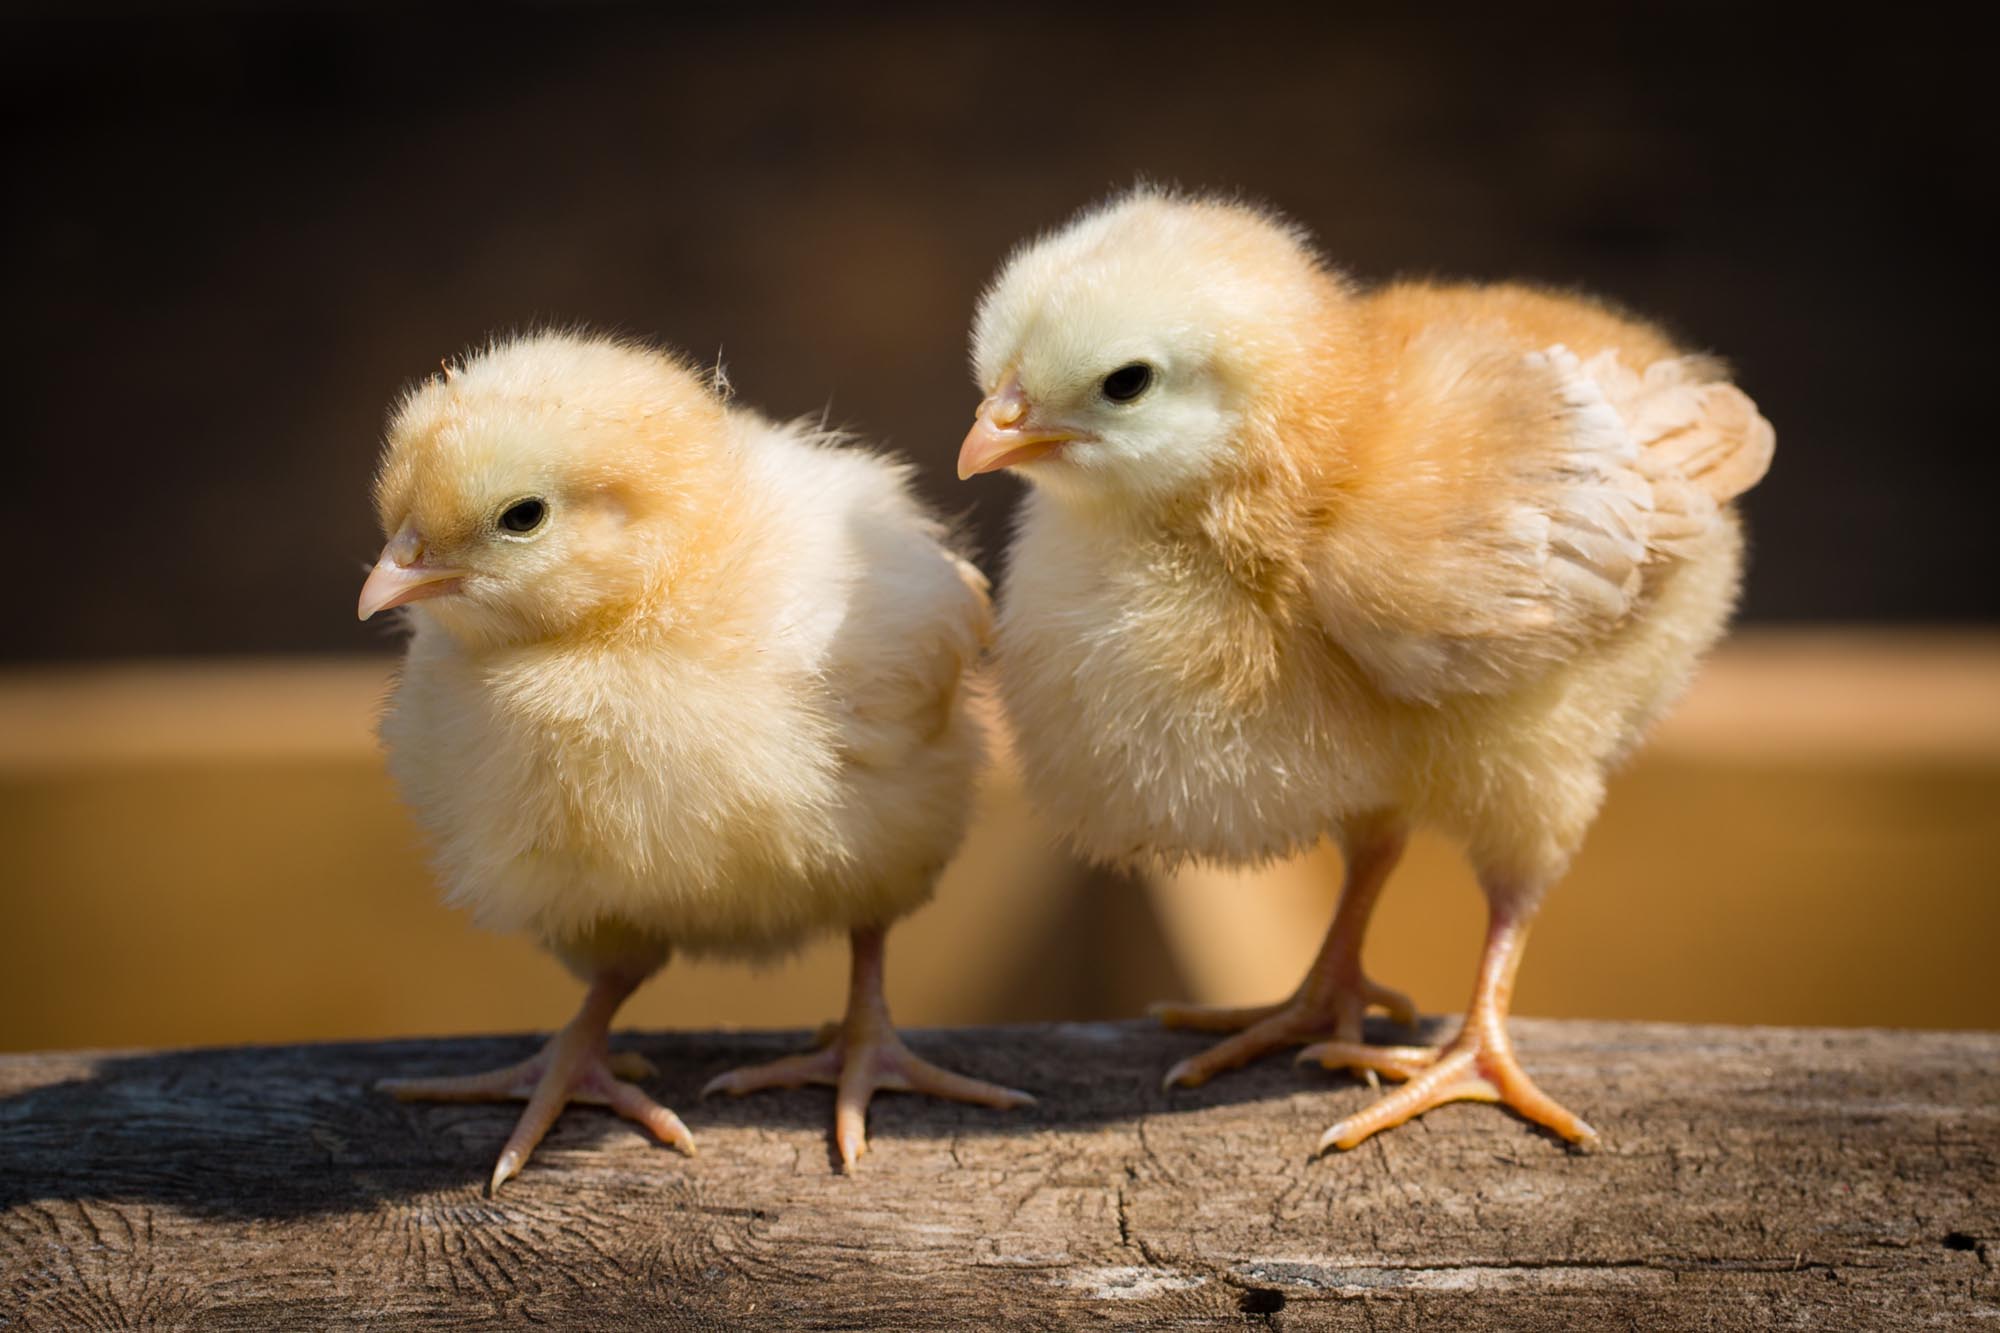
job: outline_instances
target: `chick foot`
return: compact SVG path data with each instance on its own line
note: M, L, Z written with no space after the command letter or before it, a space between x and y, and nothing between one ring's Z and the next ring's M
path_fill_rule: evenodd
M813 1051L718 1075L703 1088L703 1097L722 1092L737 1096L766 1089L824 1085L836 1088L834 1137L844 1173L851 1173L866 1148L866 1111L877 1091L913 1092L1000 1109L1012 1109L1034 1104L1032 1095L955 1073L923 1060L907 1048L891 1021L881 992L882 931L874 929L853 932L853 976L846 1019L821 1030L822 1045Z
M1361 977L1350 983L1325 983L1315 973L1292 999L1276 1004L1240 1008L1156 1003L1147 1013L1168 1028L1204 1031L1235 1031L1234 1036L1174 1065L1165 1076L1163 1087L1201 1085L1219 1073L1241 1066L1275 1050L1329 1036L1356 1044L1361 1041L1363 1016L1370 1007L1385 1008L1399 1025L1413 1026L1419 1017L1412 1001L1404 994Z
M488 1187L491 1193L519 1172L566 1106L572 1103L602 1106L644 1127L659 1141L693 1156L696 1150L692 1136L679 1118L629 1081L658 1073L649 1061L633 1053L607 1054L608 1019L618 1000L604 1009L598 987L594 985L582 1012L535 1055L516 1064L479 1074L413 1079L382 1079L374 1087L404 1101L422 1100L464 1102L524 1100L528 1103L496 1162Z
M1599 1137L1591 1126L1541 1091L1520 1067L1505 1026L1513 982L1526 935L1525 917L1510 910L1495 910L1472 1003L1460 1033L1442 1050L1420 1047L1374 1047L1340 1039L1302 1049L1297 1058L1327 1067L1373 1071L1405 1085L1327 1130L1314 1153L1351 1149L1376 1133L1401 1124L1438 1106L1455 1101L1498 1102L1574 1143L1591 1144Z
M1300 1051L1298 1060L1328 1067L1373 1071L1405 1085L1327 1130L1317 1145L1315 1156L1333 1149L1349 1150L1379 1131L1395 1127L1438 1106L1455 1101L1501 1103L1574 1143L1589 1144L1599 1137L1591 1126L1541 1091L1520 1067L1503 1032L1458 1039L1442 1050L1418 1047L1377 1047L1341 1042L1320 1043Z
M1392 811L1352 819L1341 831L1347 874L1336 913L1314 962L1292 996L1279 1004L1242 1008L1166 1004L1151 1006L1149 1014L1169 1028L1237 1032L1232 1038L1176 1064L1165 1076L1163 1087L1198 1086L1218 1074L1284 1047L1325 1038L1360 1044L1364 1014L1371 1007L1385 1009L1405 1028L1416 1023L1419 1013L1408 996L1367 979L1361 968L1362 943L1373 908L1405 845L1405 829Z

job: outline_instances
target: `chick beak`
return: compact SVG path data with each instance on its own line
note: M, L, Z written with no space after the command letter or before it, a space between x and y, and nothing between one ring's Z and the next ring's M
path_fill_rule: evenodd
M375 614L414 601L456 592L464 576L464 571L425 563L425 541L411 521L406 521L386 545L364 584L359 597L358 618L364 622Z
M980 403L975 423L964 439L958 461L958 474L961 479L1037 460L1076 438L1073 432L1032 428L1029 424L1029 404L1016 375L1009 373L996 391Z

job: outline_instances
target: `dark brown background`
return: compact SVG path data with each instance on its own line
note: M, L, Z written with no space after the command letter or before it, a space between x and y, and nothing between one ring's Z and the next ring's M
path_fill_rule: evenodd
M489 331L555 319L657 336L707 359L721 349L744 398L779 414L829 413L919 459L932 497L973 516L989 552L1002 545L1012 483L958 486L948 465L972 406L963 335L977 290L1010 244L1136 176L1250 191L1293 213L1363 277L1427 271L1579 282L1647 311L1730 357L1781 433L1778 470L1749 500L1758 551L1746 608L1752 619L1991 620L1996 610L1984 540L1994 478L1987 384L1994 348L1982 303L1991 147L1984 83L1963 35L1902 17L1888 23L1614 5L1457 16L1151 5L1088 14L1007 4L961 19L919 8L670 12L595 5L411 15L391 6L71 7L7 21L0 57L13 199L3 222L10 457L30 481L13 512L5 658L387 649L386 632L352 621L354 588L377 543L365 494L385 406L401 384Z

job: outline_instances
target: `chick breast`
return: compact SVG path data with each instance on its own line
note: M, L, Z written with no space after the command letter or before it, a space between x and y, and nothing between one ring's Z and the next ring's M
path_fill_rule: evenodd
M1082 522L1057 498L1037 489L1025 496L994 642L998 680L1029 790L1071 845L1094 859L1131 864L1199 858L1249 864L1289 854L1316 841L1334 811L1378 805L1391 790L1375 693L1359 672L1316 631L1276 623L1242 595L1195 544L1169 529Z

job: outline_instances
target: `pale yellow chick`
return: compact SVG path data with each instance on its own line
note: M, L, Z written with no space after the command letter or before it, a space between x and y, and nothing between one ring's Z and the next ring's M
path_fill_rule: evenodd
M1243 1031L1169 1072L1168 1083L1195 1084L1279 1046L1323 1038L1300 1056L1406 1080L1405 1086L1327 1132L1320 1146L1345 1148L1450 1099L1498 1100L1574 1141L1594 1137L1587 1124L1537 1090L1515 1062L1503 1021L1527 931L1544 893L1564 872L1601 803L1606 775L1685 689L1699 655L1721 634L1737 592L1743 542L1730 502L1766 472L1775 435L1714 361L1678 349L1658 330L1583 297L1518 287L1400 283L1364 293L1325 265L1295 227L1242 204L1139 189L1014 254L981 300L972 349L984 401L960 458L962 477L1010 466L1031 482L1010 556L996 643L999 676L1031 791L1078 849L1106 861L1259 863L1335 836L1348 860L1343 897L1317 962L1287 1002L1247 1011L1161 1006L1169 1024ZM1362 1045L1362 1013L1375 1005L1412 1020L1410 1002L1362 974L1362 936L1376 898L1415 825L1438 826L1464 841L1490 907L1490 925L1466 1023L1443 1051Z
M726 404L700 376L658 351L600 338L547 333L492 345L412 390L395 411L374 494L387 545L360 596L360 617L408 604L412 638L380 727L396 782L432 841L449 898L489 928L529 931L590 986L581 1013L530 1061L489 1074L386 1084L402 1098L529 1100L492 1174L495 1188L520 1168L567 1101L601 1103L692 1152L685 1126L631 1083L645 1062L607 1055L608 1024L619 1003L675 951L730 958L768 958L828 929L852 931L854 980L845 1021L819 1052L718 1078L711 1091L835 1083L837 1150L850 1168L864 1148L866 1103L877 1088L916 1090L997 1106L1022 1105L1026 1096L945 1072L911 1056L891 1026L880 989L884 929L925 901L962 836L983 741L961 685L989 626L983 579L946 546L944 529L912 498L904 465Z

